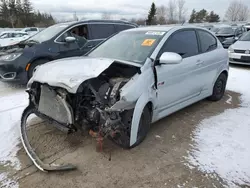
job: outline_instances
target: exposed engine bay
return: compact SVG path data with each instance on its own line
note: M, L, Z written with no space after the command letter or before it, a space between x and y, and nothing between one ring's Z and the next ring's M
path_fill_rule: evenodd
M94 135L102 138L107 137L109 138L117 144L123 147L129 147L130 129L133 113L133 108L129 110L109 111L109 108L113 106L116 102L120 100L120 91L125 84L139 71L139 68L134 66L117 63L113 63L111 66L101 73L98 77L87 80L80 85L75 95L62 88L57 87L53 87L47 84L42 84L38 82L34 82L28 91L30 99L30 107L34 110L36 115L42 118L46 118L55 122L60 130L66 130L69 134L78 130L90 132L92 136Z

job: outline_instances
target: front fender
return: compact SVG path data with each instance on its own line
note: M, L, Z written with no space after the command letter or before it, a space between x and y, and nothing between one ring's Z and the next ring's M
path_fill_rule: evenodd
M156 91L152 89L148 92L141 95L137 101L135 106L133 115L131 127L130 140L130 146L132 146L136 143L137 139L138 130L141 116L144 108L149 102L152 102L152 111L153 111L156 98ZM153 114L152 115L153 117Z

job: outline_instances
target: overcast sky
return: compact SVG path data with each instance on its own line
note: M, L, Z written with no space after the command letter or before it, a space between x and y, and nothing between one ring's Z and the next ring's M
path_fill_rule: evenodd
M112 17L117 19L122 18L142 18L146 16L149 10L152 0L31 0L35 9L38 9L50 13L55 17L59 19L68 19L73 18L74 11L80 19L83 17L89 19L101 18L102 12L108 12L112 14ZM186 0L186 7L188 11L186 16L189 17L190 13L193 9L199 10L204 8L209 11L214 11L221 16L221 19L223 19L226 10L231 0ZM156 6L167 5L169 0L154 0ZM241 0L246 4L250 7L250 0Z

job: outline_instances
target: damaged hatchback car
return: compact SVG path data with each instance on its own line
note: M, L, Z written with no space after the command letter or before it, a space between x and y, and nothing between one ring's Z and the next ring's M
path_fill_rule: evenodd
M206 29L183 26L177 27L144 27L123 31L104 42L90 52L86 56L61 59L39 66L28 84L28 90L30 103L23 113L21 127L22 140L25 150L38 168L44 171L74 169L73 165L57 166L50 166L43 163L39 159L30 145L26 133L26 121L29 115L35 113L38 117L51 120L59 128L68 132L73 132L77 130L88 131L93 135L98 135L98 139L107 137L123 148L133 148L142 142L146 136L152 123L176 111L203 99L207 98L213 101L218 101L223 97L227 81L229 65L228 60L228 54L216 37Z

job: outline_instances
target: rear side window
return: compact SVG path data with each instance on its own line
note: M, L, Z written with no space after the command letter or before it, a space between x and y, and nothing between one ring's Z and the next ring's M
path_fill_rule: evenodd
M121 24L122 25L117 24L116 26L115 24L116 29L116 32L118 32L129 29L135 28L136 27L131 25L127 25Z
M199 30L198 29L198 34L200 39L201 51L203 53L213 50L217 48L217 41L215 37L209 33L205 31Z
M38 31L37 28L30 28L30 31Z
M159 57L162 53L167 52L173 52L177 53L183 57L184 58L190 57L198 54L198 46L196 34L194 30L186 30L184 31L180 31L176 33L175 33L167 40L162 49L159 55Z
M91 32L91 39L103 39L107 38L113 34L115 33L115 28L113 24L91 24L89 25Z

